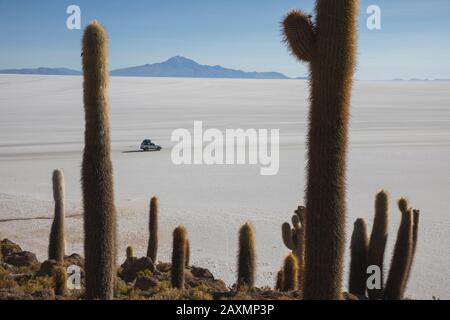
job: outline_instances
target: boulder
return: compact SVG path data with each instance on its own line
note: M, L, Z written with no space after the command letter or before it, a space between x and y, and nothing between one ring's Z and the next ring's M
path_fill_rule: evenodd
M61 265L55 260L54 260L50 259L52 260L47 260L42 263L36 275L40 277L47 276L53 276L54 274L55 269Z
M143 276L138 276L135 283L134 287L143 291L149 290L149 289L154 287L157 286L158 282L158 280L153 277Z
M4 261L8 264L18 267L30 266L35 264L39 262L38 261L35 254L27 251L20 251L22 252L12 253L4 257Z
M3 239L0 244L1 255L3 258L4 259L13 254L16 254L22 252L22 250L20 246L11 241L7 239Z
M144 271L148 270L153 273L155 271L155 267L151 258L147 257L138 258L134 257L130 257L132 258L127 258L125 262L121 266L122 270L119 276L126 282L133 282L136 278L138 273Z

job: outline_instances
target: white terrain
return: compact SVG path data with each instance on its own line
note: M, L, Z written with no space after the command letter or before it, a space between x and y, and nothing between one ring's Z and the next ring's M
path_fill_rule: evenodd
M300 80L250 80L139 78L112 77L110 91L113 161L120 244L120 264L124 258L126 246L133 245L138 255L145 255L148 236L148 205L151 196L157 195L161 202L159 259L168 261L171 253L171 232L179 223L186 226L190 235L192 264L209 268L215 275L231 285L236 279L237 238L239 226L248 220L254 224L257 233L258 285L273 286L276 273L288 251L281 241L281 224L289 220L297 206L303 203L305 180L305 136L307 131L308 97L308 83ZM415 262L407 291L409 297L423 299L450 299L450 82L359 82L355 83L352 106L348 176L348 240L356 217L365 218L371 231L375 193L383 188L391 193L390 231L385 264L389 267L400 216L396 202L401 195L409 198L413 207L421 210L419 242ZM65 173L67 205L67 252L83 253L80 169L83 146L84 116L82 96L82 77L0 75L0 238L8 238L20 244L24 250L36 252L40 260L45 260L53 207L51 177L53 169L62 168ZM233 129L239 128L280 129L280 167L277 176L260 176L260 165L174 165L171 160L171 132L179 127L192 130L194 120L202 120L204 128ZM164 147L161 152L135 152L145 137Z

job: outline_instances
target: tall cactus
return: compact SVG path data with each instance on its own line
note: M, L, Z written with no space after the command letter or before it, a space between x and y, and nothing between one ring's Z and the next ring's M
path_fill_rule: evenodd
M183 289L184 287L184 280L185 278L184 271L186 264L186 242L188 241L188 237L187 232L184 226L178 226L173 233L173 248L172 255L171 278L171 283L174 288Z
M48 260L52 259L57 261L61 263L64 261L65 251L65 232L64 221L65 217L64 200L64 179L63 170L57 169L53 171L52 181L53 187L53 195L55 203L54 215L54 219L51 228L48 251Z
M156 197L152 197L150 202L149 223L149 239L148 243L147 256L151 258L154 263L156 263L158 247L158 230L159 208L159 199Z
M250 223L246 223L240 228L239 235L239 243L238 266L238 281L237 279L238 288L242 288L245 287L250 288L254 287L255 280L256 258L256 252L255 237L254 230Z
M310 62L311 80L311 107L309 116L310 122L308 140L308 179L306 191L306 233L304 295L304 299L342 299L343 259L345 248L346 203L345 205L347 143L350 101L353 75L356 63L358 0L316 0L316 21L314 25L309 17L300 11L293 11L284 19L284 33L291 50L301 61Z
M349 292L353 294L361 295L362 296L366 294L367 268L368 264L367 263L369 242L367 234L367 227L365 221L362 219L357 219L354 226L351 242L351 261L350 265L349 288Z
M384 298L388 300L399 300L403 298L406 286L409 269L412 260L413 244L413 214L406 199L399 199L399 206L402 216L394 249L394 252L388 277L385 287Z
M113 177L113 171L111 157L109 115L108 88L109 75L108 66L108 37L106 31L100 23L94 21L86 27L83 39L84 107L85 111L85 145L82 166L82 181L84 214L85 280L85 293L87 299L112 299L114 294L114 286L116 270L116 227L116 214L114 202Z
M383 296L384 272L384 259L385 251L388 235L389 209L388 210L389 202L389 194L383 190L376 195L375 204L375 215L369 244L368 259L368 266L374 265L379 267L381 277L380 282L382 287L379 289L372 289L368 290L368 294L371 299L381 299Z

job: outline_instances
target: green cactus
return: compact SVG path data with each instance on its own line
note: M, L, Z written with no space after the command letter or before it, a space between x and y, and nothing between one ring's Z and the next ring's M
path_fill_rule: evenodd
M351 242L351 257L349 281L349 292L353 294L362 295L366 294L367 269L368 265L367 263L368 259L368 250L369 242L367 234L367 227L365 221L362 219L357 219L354 226Z
M286 247L291 250L294 255L298 264L298 286L300 287L303 281L302 279L304 262L304 254L305 222L306 208L300 205L295 212L297 214L292 217L292 222L293 228L287 223L282 224L282 235L283 241Z
M55 295L59 296L63 296L67 294L67 272L65 268L60 266L60 267L55 268L53 277L54 279L54 291Z
M304 299L342 299L343 259L345 249L346 203L346 167L349 113L353 74L356 62L358 0L316 0L316 20L314 24L309 17L300 11L293 11L284 19L284 33L291 50L301 61L309 62L311 74L311 105L309 117L310 121L308 140L308 179L306 191L306 200L305 271L303 287Z
M158 247L158 230L159 208L159 199L156 197L152 197L150 202L149 223L149 239L148 243L147 256L151 258L153 262L156 263Z
M383 296L384 272L384 259L385 251L388 235L389 211L389 194L383 190L376 195L375 204L375 215L369 244L368 259L368 266L375 265L380 268L381 276L381 283L382 287L379 289L374 289L368 290L368 296L372 299L381 299Z
M135 257L134 250L135 249L131 246L128 246L126 249L126 257L127 259L131 259Z
M246 223L240 228L239 235L239 243L238 266L238 278L237 282L238 288L252 288L254 287L256 272L256 246L255 235L254 230L250 223Z
M404 290L406 290L406 286L408 282L411 272L412 266L413 264L416 251L417 244L418 238L418 232L420 216L420 210L414 209L413 212L413 232L412 239L413 237L412 250L411 257L406 278L403 291Z
M297 290L298 286L298 263L296 258L294 254L290 253L285 259L283 270L284 274L283 275L283 291L290 291Z
M82 166L83 205L84 209L85 294L87 299L112 299L114 295L114 288L116 269L116 227L116 212L114 203L113 172L111 157L109 116L108 87L109 76L108 65L108 37L106 31L100 23L94 21L86 27L83 39L83 57L85 126L85 143Z
M54 215L54 219L51 228L48 251L48 260L52 259L57 261L61 263L64 261L65 251L65 234L64 221L65 217L64 202L64 178L63 171L59 169L54 170L52 178L53 188L53 195L55 203Z
M171 281L172 287L180 289L184 289L184 284L185 276L184 271L186 264L186 243L188 240L188 236L185 227L180 225L174 230L173 235L173 249L172 254L171 277Z
M284 283L284 270L282 269L280 269L277 273L276 281L275 290L280 291L284 290L283 289Z
M403 298L407 282L408 273L412 259L413 247L413 215L412 211L409 207L407 200L403 198L399 200L399 206L402 216L392 259L389 273L384 292L384 298L388 300L400 300Z

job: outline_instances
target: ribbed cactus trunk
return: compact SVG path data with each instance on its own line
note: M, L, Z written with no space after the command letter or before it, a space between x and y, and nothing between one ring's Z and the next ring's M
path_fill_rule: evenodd
M369 299L382 299L383 295L384 275L384 259L385 251L388 235L389 212L388 208L389 204L389 197L386 191L381 191L376 195L375 204L375 215L369 244L368 261L368 266L375 265L380 268L381 276L380 282L382 287L379 289L374 289L368 290Z
M149 239L148 243L147 256L152 259L153 262L156 263L158 247L158 230L159 208L159 199L156 197L152 197L150 202L149 223Z
M401 199L399 202L399 206L402 216L395 246L390 269L384 292L384 299L389 300L399 300L403 299L408 278L410 265L411 265L413 249L413 214L411 209L408 209L408 205L406 199Z
M297 289L298 287L298 263L296 258L294 254L291 253L291 254L286 257L283 268L284 273L283 278L283 291L292 291Z
M94 21L86 27L83 40L84 105L85 113L85 145L82 166L82 181L84 214L85 256L85 294L87 299L113 299L116 269L116 215L114 202L113 179L113 171L111 157L109 115L108 88L109 75L108 64L108 37L106 31L98 22Z
M183 289L184 287L184 282L185 278L184 271L186 264L186 244L188 240L187 232L184 226L178 226L173 233L173 249L172 254L171 277L171 283L174 288Z
M354 228L351 241L351 261L350 265L349 286L349 292L353 294L357 294L365 297L366 291L367 273L366 273L368 264L367 263L369 242L367 234L367 227L365 221L362 219L358 219L354 224Z
M64 220L65 216L64 201L64 196L65 192L64 187L64 176L62 170L58 169L54 170L52 178L53 190L53 195L55 203L54 218L51 228L48 251L48 260L53 259L60 263L64 261L65 251L65 233Z
M357 34L358 0L316 0L316 24L314 25L308 16L299 11L294 11L287 16L284 22L285 35L292 51L300 60L310 62L311 80L311 107L309 117L310 122L308 138L308 179L306 191L306 227L305 272L303 288L305 299L342 299L343 261L345 246L346 205L345 201L346 187L347 140L352 81L356 60Z
M256 274L256 252L255 235L253 227L249 223L245 223L240 229L239 234L239 242L238 265L238 278L237 282L238 288L253 288L254 286Z

